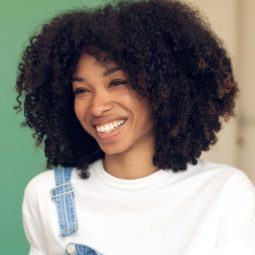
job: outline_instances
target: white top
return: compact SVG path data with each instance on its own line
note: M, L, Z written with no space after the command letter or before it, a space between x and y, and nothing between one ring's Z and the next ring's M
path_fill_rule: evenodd
M89 166L90 175L89 179L83 179L79 177L78 170L74 168L72 179L75 195L75 199L78 222L78 232L76 237L59 238L59 229L55 202L51 200L50 190L55 187L54 170L49 170L38 175L31 180L26 187L22 206L24 230L30 245L30 255L63 255L68 242L77 242L91 247L105 255L201 255L241 255L255 255L255 187L247 176L240 170L230 166L199 160L197 165L188 164L187 170L175 173L171 171L159 170L146 177L130 180L118 178L106 172L100 159Z

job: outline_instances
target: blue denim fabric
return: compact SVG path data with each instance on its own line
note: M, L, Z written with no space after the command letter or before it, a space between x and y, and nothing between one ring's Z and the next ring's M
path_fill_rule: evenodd
M55 201L57 207L58 217L60 229L60 237L66 237L77 232L78 226L76 213L74 199L74 195L71 183L72 168L64 168L60 167L55 169L54 168L55 176L56 188L52 189L51 192L52 199Z
M78 229L78 223L77 218L74 198L74 194L71 182L72 168L57 167L59 168L54 169L56 187L51 190L51 195L52 199L56 204L57 211L61 237L67 237L76 233ZM66 248L65 255L104 255L95 250L90 247L83 244L72 243L68 243Z
M80 244L69 243L67 247L71 245L74 245L75 249L73 253L69 253L67 250L65 255L102 255L104 254L100 253L97 251L88 246Z

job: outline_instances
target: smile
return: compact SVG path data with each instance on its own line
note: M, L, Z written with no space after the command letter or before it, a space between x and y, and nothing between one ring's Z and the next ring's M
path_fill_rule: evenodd
M115 123L115 127L110 125L110 127L108 124L106 125L98 127L96 127L96 132L98 137L100 141L105 142L112 142L118 135L121 131L125 125L127 121L128 120L120 120L122 121L118 121L118 123ZM108 125L108 128L107 126Z
M96 128L98 132L109 133L114 130L118 128L119 126L124 124L126 120L122 119L124 120L118 120L105 124L100 126L96 126Z

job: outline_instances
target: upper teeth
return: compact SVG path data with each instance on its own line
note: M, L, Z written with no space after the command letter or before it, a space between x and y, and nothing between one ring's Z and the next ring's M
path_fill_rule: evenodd
M105 132L110 131L117 127L125 122L125 120L117 120L119 121L114 121L100 126L96 126L97 131L101 132Z

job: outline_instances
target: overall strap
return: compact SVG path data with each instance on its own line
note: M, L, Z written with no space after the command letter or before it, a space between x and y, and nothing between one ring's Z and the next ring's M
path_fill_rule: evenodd
M51 190L51 198L56 204L57 211L60 230L60 236L65 237L69 236L77 232L78 226L77 218L76 214L74 198L74 194L71 182L72 167L63 168L65 167L58 167L54 169L56 187Z

